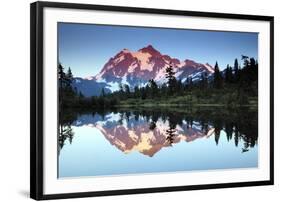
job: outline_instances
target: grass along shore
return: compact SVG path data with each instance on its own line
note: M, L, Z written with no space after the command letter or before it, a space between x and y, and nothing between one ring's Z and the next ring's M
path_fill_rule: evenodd
M218 95L216 94L207 96L207 97L189 94L187 95L168 97L161 97L150 99L145 99L145 100L137 98L129 98L125 100L121 100L117 105L118 107L127 106L127 107L132 106L153 107L157 106L161 107L178 106L190 106L194 107L198 106L198 107L202 106L221 107L255 107L253 108L258 107L258 97L247 97L247 98L243 100L237 99L237 95L235 93L231 94L222 94Z

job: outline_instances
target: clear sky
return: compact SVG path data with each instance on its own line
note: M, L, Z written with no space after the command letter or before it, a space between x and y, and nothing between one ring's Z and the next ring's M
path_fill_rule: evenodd
M241 59L241 54L258 59L258 33L227 32L191 30L183 29L146 28L142 27L117 26L85 24L59 23L58 28L58 36L59 60L65 68L71 67L73 73L75 77L80 77L95 76L109 59L114 56L123 49L126 48L132 51L136 51L150 44L156 49L162 53L181 60L190 59L202 63L208 63L214 65L217 60L221 70L225 68L227 64L233 65L235 58Z

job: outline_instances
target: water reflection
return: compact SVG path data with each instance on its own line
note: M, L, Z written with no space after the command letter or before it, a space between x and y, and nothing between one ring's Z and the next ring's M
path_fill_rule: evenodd
M245 108L238 109L230 111L224 108L216 108L180 109L176 108L154 109L147 108L145 109L113 109L106 111L103 110L90 113L88 112L77 113L73 112L64 112L60 120L58 143L59 151L63 148L67 139L71 145L74 135L72 127L82 127L86 126L98 129L107 141L116 148L126 154L136 151L151 158L163 148L167 148L183 141L188 143L204 137L208 139L212 136L214 137L214 144L219 145L220 141L221 135L226 135L227 142L233 142L233 146L237 147L240 141L243 145L240 153L243 154L257 145L258 139L258 129L257 125L258 121L257 115L257 111Z
M71 126L73 122L77 117L77 115L76 113L65 111L67 112L60 111L59 118L58 138L58 155L65 144L65 141L68 140L71 145L74 135L74 133Z
M64 145L66 140L68 139L70 144L72 143L72 138L73 140L74 133L72 129L70 124L63 124L65 125L60 125L59 130L59 135L60 133L58 140L59 152L63 147Z

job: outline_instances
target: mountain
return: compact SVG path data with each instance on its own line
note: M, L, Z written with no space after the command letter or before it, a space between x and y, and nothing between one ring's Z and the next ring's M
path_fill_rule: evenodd
M207 63L203 64L187 59L182 61L176 58L172 58L168 55L164 55L157 50L151 45L147 46L135 52L125 49L122 50L113 57L108 60L108 61L97 75L84 79L76 78L75 87L85 95L87 96L92 95L99 95L102 88L109 92L118 91L120 83L129 85L132 89L135 85L141 86L145 86L150 79L154 79L158 84L162 84L166 82L165 73L168 66L172 64L174 68L176 78L179 80L185 81L188 76L195 81L200 79L202 74L204 73L208 76L212 75L214 71L213 67ZM86 89L88 85L91 90Z
M105 93L108 93L112 91L107 88L111 87L105 84L107 83L100 82L97 82L91 78L83 78L77 77L75 78L74 79L73 86L79 91L83 93L84 96L89 97L95 95L100 95L102 89L105 89Z

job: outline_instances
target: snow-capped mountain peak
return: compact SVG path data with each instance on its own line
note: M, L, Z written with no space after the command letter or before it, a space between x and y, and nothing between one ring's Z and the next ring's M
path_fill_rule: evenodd
M163 54L151 45L147 45L146 47L142 48L137 51L132 51L126 48L123 49L114 56L109 59L98 74L94 76L87 77L86 80L92 80L98 83L103 83L105 88L111 92L117 90L116 85L117 87L120 83L124 84L128 84L132 89L136 86L144 86L150 79L154 79L158 83L162 83L166 82L165 73L166 75L166 68L171 65L174 67L175 75L178 80L186 80L187 77L192 78L199 77L202 73L206 73L208 75L214 73L214 68L210 65L208 63L204 64L198 63L192 60L188 59L181 61L176 58L173 58L166 54Z
M149 53L151 55L157 56L161 56L161 53L157 50L151 45L149 45L145 47L141 49L140 48L138 52Z

